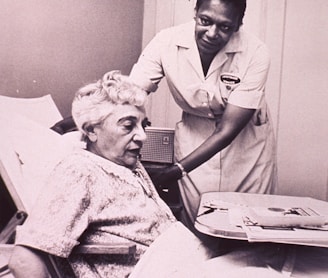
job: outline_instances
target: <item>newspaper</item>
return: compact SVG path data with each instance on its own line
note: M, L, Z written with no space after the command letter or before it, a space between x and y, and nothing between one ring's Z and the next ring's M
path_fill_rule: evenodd
M229 210L229 216L230 224L241 227L246 234L249 242L271 242L295 244L328 247L328 227L327 218L319 214L311 208L274 208L255 207L249 208L234 208Z

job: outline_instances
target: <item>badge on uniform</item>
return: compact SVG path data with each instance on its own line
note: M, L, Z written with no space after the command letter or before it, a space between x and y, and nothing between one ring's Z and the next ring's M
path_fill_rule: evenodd
M231 91L238 86L241 81L238 75L234 73L222 73L220 76L220 80L225 88L226 90Z
M220 77L221 81L225 84L230 85L235 85L241 82L240 78L235 74L229 73L222 73Z

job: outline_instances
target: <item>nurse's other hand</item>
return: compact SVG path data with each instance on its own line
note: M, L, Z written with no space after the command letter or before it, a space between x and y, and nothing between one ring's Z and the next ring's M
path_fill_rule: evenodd
M151 178L153 182L157 187L164 188L168 187L170 184L176 181L182 177L182 174L180 168L176 165L172 165L151 176Z

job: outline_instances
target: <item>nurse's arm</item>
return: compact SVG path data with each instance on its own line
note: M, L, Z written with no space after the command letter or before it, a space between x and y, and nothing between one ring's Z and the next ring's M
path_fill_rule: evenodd
M239 107L228 103L221 120L216 127L215 131L197 148L191 153L180 161L180 163L184 168L188 172L189 172L196 168L222 150L229 145L247 124L250 120L256 110L255 109L251 109Z

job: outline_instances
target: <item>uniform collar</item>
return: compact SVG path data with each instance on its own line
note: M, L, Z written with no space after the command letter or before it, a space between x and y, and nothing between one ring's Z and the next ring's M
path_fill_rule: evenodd
M243 37L244 37L244 33L242 30L238 30L240 31L234 33L227 44L224 48L223 51L226 53L232 53L241 52L245 50L245 45Z
M195 45L194 33L195 23L194 21L191 21L187 23L180 26L179 32L176 32L174 37L173 38L174 41L177 46L183 47L188 49L194 47Z

